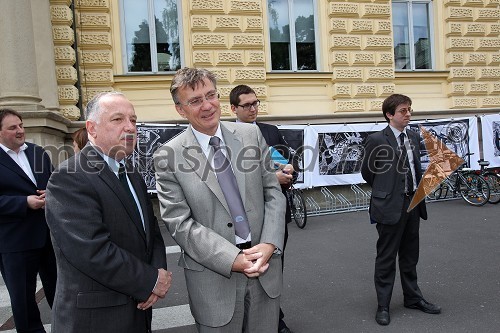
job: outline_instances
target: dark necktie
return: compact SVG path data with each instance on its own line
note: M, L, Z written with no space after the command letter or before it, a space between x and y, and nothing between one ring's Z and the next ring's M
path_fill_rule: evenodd
M125 166L121 163L118 172L118 176L121 184L123 188L128 195L130 199L131 199L136 212L139 217L141 216L139 212L139 209L133 195L128 183L126 173Z
M235 176L233 172L229 161L220 149L220 138L215 136L210 138L209 144L214 148L214 166L218 181L227 203L235 226L235 234L244 240L246 240L250 232L249 224Z
M406 193L413 192L414 185L413 182L413 177L412 175L406 148L405 143L404 145L405 134L406 133L402 132L399 137L400 142L401 156L401 160L404 164L405 178L405 191Z

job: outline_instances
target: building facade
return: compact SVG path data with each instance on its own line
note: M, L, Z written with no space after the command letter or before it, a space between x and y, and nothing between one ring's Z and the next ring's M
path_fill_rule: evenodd
M0 0L0 107L12 107L23 112L29 139L43 145L62 146L70 133L82 125L82 109L90 98L100 91L121 90L134 104L140 122L183 122L175 110L168 88L175 70L185 66L203 67L216 72L224 116L230 117L229 92L237 84L248 84L255 89L261 102L259 111L269 122L295 124L350 122L383 120L380 112L383 99L393 93L407 94L412 98L416 117L437 118L468 114L498 113L500 109L500 15L499 0L360 0L345 1L310 0Z

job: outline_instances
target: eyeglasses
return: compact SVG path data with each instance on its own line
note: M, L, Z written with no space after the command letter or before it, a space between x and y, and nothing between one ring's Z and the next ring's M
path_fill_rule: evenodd
M219 99L220 98L220 94L215 90L208 93L203 97L197 97L192 99L186 103L184 104L179 102L176 104L188 106L194 109L201 107L205 100L212 102Z
M404 109L400 109L396 111L402 114L402 115L406 115L408 113L412 114L413 111L412 108L402 108Z
M242 105L237 104L238 107L242 107L244 111L250 111L252 107L255 109L257 109L260 104L260 100L257 99L257 100L252 103L249 103Z

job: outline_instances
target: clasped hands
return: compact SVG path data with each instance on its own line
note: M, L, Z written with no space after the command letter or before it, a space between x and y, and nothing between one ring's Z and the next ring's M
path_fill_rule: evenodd
M171 271L167 271L164 268L158 269L158 279L156 285L148 299L146 301L138 303L137 308L141 310L145 310L149 308L155 304L160 298L164 298L168 291L171 285L172 275Z
M260 276L262 274L267 270L269 266L268 262L274 252L276 248L273 244L265 243L260 243L248 249L246 249L239 253L234 262L232 267L232 271L240 272L251 278Z
M39 209L43 209L45 206L45 199L46 193L45 195L45 190L37 190L37 195L33 195L27 196L27 203L29 208L35 210Z

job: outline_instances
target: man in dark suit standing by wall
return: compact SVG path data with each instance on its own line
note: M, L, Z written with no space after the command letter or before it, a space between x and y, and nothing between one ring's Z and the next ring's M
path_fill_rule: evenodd
M16 111L9 109L1 109L0 115L0 269L11 299L11 305L16 328L20 332L45 332L41 320L35 297L37 273L40 275L47 301L51 307L54 297L57 273L55 259L48 228L45 219L45 189L52 170L51 162L46 152L39 146L25 142L25 133L21 115Z
M255 124L259 127L266 142L270 147L274 147L285 159L289 160L289 152L288 145L276 126L269 124L257 122L258 109L260 102L257 98L255 91L250 87L246 85L238 85L231 90L230 97L231 110L236 116L238 122L249 123ZM276 176L282 188L282 192L286 196L286 192L291 184L294 170L292 165L288 163L284 165L280 165L276 172ZM288 230L287 226L291 219L291 211L289 205L286 203L285 228L284 244L283 253L285 249L288 237ZM280 307L280 318L278 330L279 333L292 333L283 320L284 314ZM282 258L282 266L284 262L284 252Z
M171 273L166 271L167 266L165 247L144 182L139 173L126 163L126 157L133 153L137 137L135 112L133 106L123 94L116 92L99 93L88 103L86 113L86 126L90 142L77 154L61 164L50 178L46 193L47 206L46 210L47 222L51 230L59 273L53 310L52 333L90 332L124 332L135 333L151 331L152 305L166 295L171 283Z
M396 257L399 256L399 267L404 297L404 306L408 308L417 309L427 313L436 314L441 313L441 307L425 301L418 286L416 266L419 258L419 234L420 218L427 220L425 201L420 202L415 208L408 212L407 210L422 176L420 160L420 139L416 133L407 129L412 113L410 97L398 94L394 94L385 99L382 106L383 114L389 125L384 129L371 135L367 138L361 173L364 179L372 188L370 207L370 219L376 226L379 237L377 243L377 253L374 278L378 302L378 306L375 319L379 325L388 325L390 321L389 307L392 294L396 271Z

